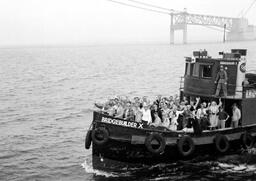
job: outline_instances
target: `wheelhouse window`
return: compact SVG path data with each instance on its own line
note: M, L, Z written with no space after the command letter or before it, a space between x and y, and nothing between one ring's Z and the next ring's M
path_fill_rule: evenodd
M192 76L194 68L194 63L191 63L190 66L190 76Z
M199 64L197 63L194 64L193 73L194 78L195 77L199 77Z
M186 75L190 75L190 63L186 63L185 71Z
M212 65L201 65L201 69L202 73L201 74L202 78L211 78L212 76Z

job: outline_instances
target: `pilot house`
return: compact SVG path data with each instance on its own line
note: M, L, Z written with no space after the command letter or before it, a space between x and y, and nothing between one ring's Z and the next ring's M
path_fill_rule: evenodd
M255 121L256 113L255 109L256 103L256 74L246 72L246 57L247 49L232 49L230 53L219 52L220 58L213 58L209 56L207 50L201 51L193 51L193 57L185 57L186 64L185 69L185 74L182 78L182 84L180 92L181 98L185 97L189 100L195 97L201 97L202 100L208 101L217 100L221 97L225 111L231 115L232 115L232 106L235 102L241 111L242 115L241 122L238 124L244 126L249 125L256 124L256 119ZM219 85L218 80L218 73L220 72L220 68L224 69L225 74L226 78L225 82L226 83L222 82L226 88L226 96L222 86L217 96L216 94L216 90Z

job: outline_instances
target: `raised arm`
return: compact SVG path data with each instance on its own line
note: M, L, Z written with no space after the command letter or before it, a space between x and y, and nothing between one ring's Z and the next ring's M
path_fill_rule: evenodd
M193 107L195 108L193 109L196 109L200 101L200 97L196 97L196 103Z
M220 97L219 99L219 103L218 106L221 107L222 106L222 102Z
M230 116L227 114L227 116L225 120L226 122L228 120Z

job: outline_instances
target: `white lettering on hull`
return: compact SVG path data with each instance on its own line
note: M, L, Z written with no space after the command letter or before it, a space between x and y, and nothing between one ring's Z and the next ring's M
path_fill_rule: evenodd
M122 120L112 119L113 118L102 117L101 122L112 124L126 127L137 128L143 129L143 124L141 123L134 122Z

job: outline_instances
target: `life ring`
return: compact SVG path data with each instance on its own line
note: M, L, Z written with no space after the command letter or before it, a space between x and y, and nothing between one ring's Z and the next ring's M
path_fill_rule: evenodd
M145 140L145 145L149 152L153 153L154 154L159 154L163 153L164 149L165 151L166 142L163 136L157 133L153 133L149 135ZM160 144L153 144L153 142L154 140Z
M92 140L95 144L100 146L105 144L109 139L109 133L107 129L103 127L98 127L100 128L97 128L93 130L92 131L91 136Z
M214 141L216 149L221 153L225 153L227 150L228 152L228 150L230 146L229 142L226 136L219 134L218 133L215 137Z
M88 149L89 149L91 144L92 138L91 136L92 130L88 130L87 135L86 133L85 144L85 148Z
M242 145L245 149L249 149L253 147L254 145L254 139L251 135L250 133L246 132L243 134L242 133L241 139Z
M190 136L186 135L184 136L183 136L178 140L177 145L179 153L183 156L186 157L193 154L195 149L195 145L194 142Z

